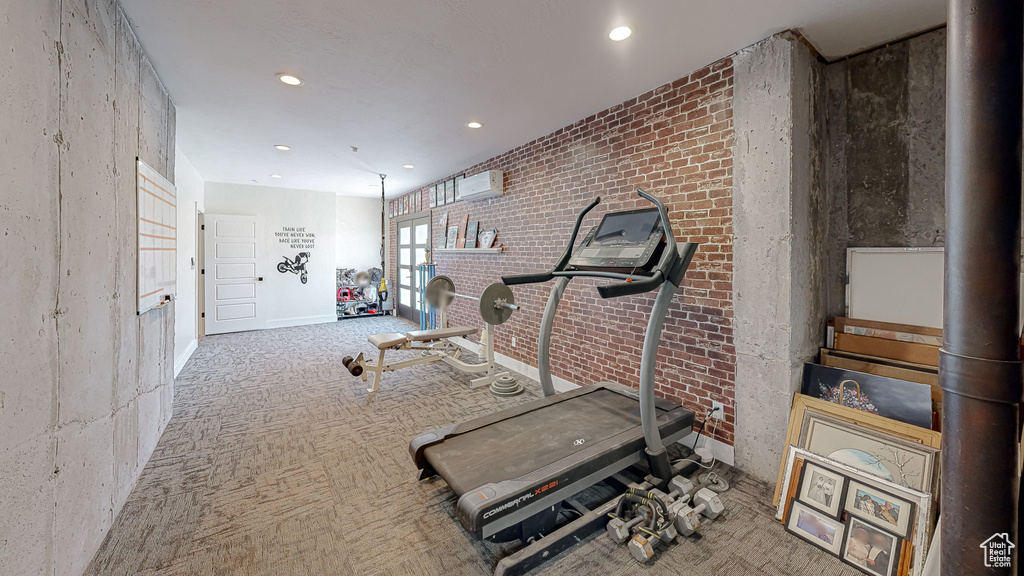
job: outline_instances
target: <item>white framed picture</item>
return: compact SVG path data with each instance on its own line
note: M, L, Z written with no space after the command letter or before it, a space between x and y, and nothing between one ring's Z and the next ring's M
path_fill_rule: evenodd
M913 513L909 518L912 547L911 576L921 576L924 572L924 567L932 537L932 528L935 524L934 517L933 497L930 493L913 490L878 478L853 467L793 446L789 446L785 467L786 472L781 487L782 495L788 494L790 483L798 481L798 475L792 473L796 459L803 460L805 464L814 463L842 474L847 477L849 485L847 492L848 496L855 482L876 488L876 494L880 491L895 496L903 501L913 503ZM781 498L777 508L776 518L781 521L789 505L787 498Z
M794 499L790 506L786 530L823 549L834 555L839 556L843 543L846 528L844 524L825 513L810 507Z
M811 463L805 463L802 472L797 499L808 505L837 518L843 506L844 498L844 490L846 486L846 478L841 474Z

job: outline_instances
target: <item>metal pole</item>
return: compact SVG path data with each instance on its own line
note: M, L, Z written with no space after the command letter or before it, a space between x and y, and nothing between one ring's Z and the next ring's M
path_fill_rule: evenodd
M1024 63L1024 0L949 0L947 46L946 226L944 340L938 375L943 392L943 442L941 496L941 568L943 576L1013 575L1017 554L1012 548L1007 566L991 562L983 546L994 537L997 547L1006 533L1010 545L1016 544L1019 477L1017 454L1019 436L1018 407L1024 393L1024 377L1019 353L1021 204L1022 67Z

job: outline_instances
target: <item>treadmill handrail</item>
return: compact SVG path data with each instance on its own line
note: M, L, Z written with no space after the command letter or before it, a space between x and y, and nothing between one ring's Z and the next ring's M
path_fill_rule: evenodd
M507 285L515 285L537 283L542 283L552 279L555 272L563 271L566 267L572 255L572 251L584 217L601 201L601 197L599 196L593 199L578 215L575 222L574 227L569 239L568 244L559 259L555 264L551 271L544 273L532 273L517 275L502 276L503 283Z
M573 270L569 271L552 272L553 277L565 277L569 278L584 277L589 277L630 281L637 278L646 280L654 277L653 275L641 274L630 274L611 272L596 270Z

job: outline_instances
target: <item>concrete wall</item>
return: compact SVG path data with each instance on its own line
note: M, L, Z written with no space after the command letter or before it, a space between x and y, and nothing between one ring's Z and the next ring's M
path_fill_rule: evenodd
M823 338L825 305L824 277L826 257L823 240L827 207L823 186L823 169L820 151L824 114L820 64L798 37L784 32L743 50L735 56L734 129L734 287L736 366L736 465L764 480L773 480L783 454L792 396L799 388L803 362L812 360Z
M199 276L197 245L197 212L204 209L205 184L198 172L182 151L175 146L175 179L177 199L177 292L175 298L174 333L174 376L178 374L196 348L198 340L197 280Z
M338 195L336 210L336 268L353 268L360 270L381 266L381 203L379 198L363 198Z
M79 574L88 564L147 461L171 413L174 304L136 317L136 155L169 178L174 179L174 107L114 0L43 0L0 3L0 137L5 141L0 159L0 308L5 312L0 346L0 508L0 574Z
M825 77L827 96L827 188L832 204L828 234L829 314L843 315L847 247L920 246L943 246L945 233L944 177L945 125L945 29L940 29L827 66Z
M258 244L258 273L266 279L260 284L259 304L265 312L261 317L265 328L270 328L336 321L336 205L338 196L334 193L220 183L207 183L205 190L206 214L251 215L262 218L263 242ZM298 252L310 252L310 258L306 266L308 277L307 284L302 284L298 275L290 272L281 273L275 268L286 256L294 259ZM315 234L314 248L309 249L292 247L289 236L281 237L277 236L285 228L305 228L304 234Z

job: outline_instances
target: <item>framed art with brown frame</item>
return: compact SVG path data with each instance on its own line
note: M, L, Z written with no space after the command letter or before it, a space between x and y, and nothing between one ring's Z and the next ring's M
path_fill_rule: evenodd
M806 412L810 411L815 414L827 416L857 426L862 432L869 431L884 433L908 442L933 449L936 454L941 447L941 433L907 424L800 394L795 394L792 406L785 446L796 446L802 448L801 439ZM780 466L773 504L778 505L783 477L786 471L784 460Z

